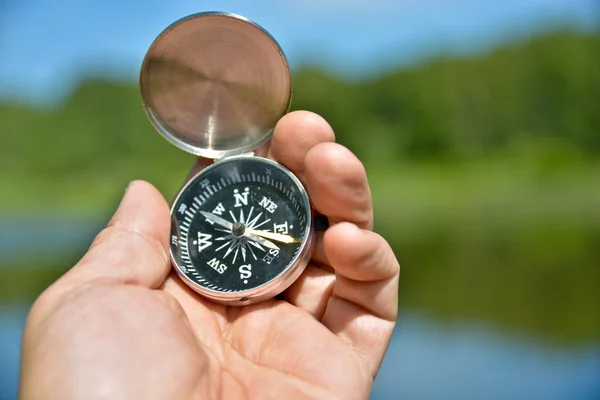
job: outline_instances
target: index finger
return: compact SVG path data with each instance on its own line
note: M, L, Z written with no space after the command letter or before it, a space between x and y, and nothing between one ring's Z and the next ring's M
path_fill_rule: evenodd
M254 151L255 156L267 157L285 166L304 183L304 172L306 155L315 146L322 143L335 141L335 135L330 125L320 115L307 111L294 111L287 114L280 119L274 129L271 139ZM202 157L197 157L194 164L185 179L181 187L196 175L214 162L214 160Z

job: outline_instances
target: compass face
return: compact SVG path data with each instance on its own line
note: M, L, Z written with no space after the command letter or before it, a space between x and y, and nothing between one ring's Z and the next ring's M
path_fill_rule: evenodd
M309 250L310 206L306 193L299 181L290 173L278 164L263 158L247 156L238 156L219 161L196 176L183 188L172 208L171 255L177 271L187 284L197 291L217 300L246 300L253 296L273 296L291 284L290 277L297 275L304 266L302 262Z

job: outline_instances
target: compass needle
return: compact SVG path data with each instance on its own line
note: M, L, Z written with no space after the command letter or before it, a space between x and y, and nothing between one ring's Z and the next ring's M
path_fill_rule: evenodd
M231 229L232 225L232 223L214 214L202 211L200 213L207 218L207 220L222 226L228 229Z
M254 230L249 230L249 233L260 236L277 241L290 244L291 243L297 243L301 242L299 239L292 237L288 235L280 234L266 231Z
M253 241L261 244L268 248L279 250L279 247L277 246L273 243L259 236L253 234L248 231L247 230L245 236L251 240Z
M255 242L251 242L253 241L249 242L248 243L259 249L263 251L265 251L265 249L259 244Z

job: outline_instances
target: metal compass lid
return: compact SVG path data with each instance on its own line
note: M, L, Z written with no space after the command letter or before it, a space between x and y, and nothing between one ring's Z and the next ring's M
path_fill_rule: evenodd
M213 158L252 151L269 139L277 122L289 109L292 91L290 71L285 55L275 40L260 26L238 15L216 12L194 14L179 20L169 26L154 40L144 59L140 74L140 87L143 106L151 122L164 137L178 147L192 154Z

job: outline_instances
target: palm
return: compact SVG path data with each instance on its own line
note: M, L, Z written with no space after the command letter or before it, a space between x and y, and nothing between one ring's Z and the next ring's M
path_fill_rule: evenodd
M221 306L204 301L183 287L176 278L170 278L165 290L176 298L182 306L202 349L206 349L211 372L222 378L207 382L211 387L196 388L207 393L221 393L223 398L245 398L244 394L251 393L258 398L278 397L287 394L294 394L293 398L363 398L370 388L371 376L365 367L347 345L309 314L285 301L274 300L242 308ZM331 378L331 371L335 371L335 380Z

